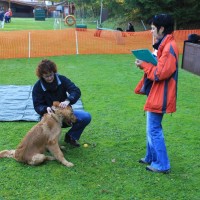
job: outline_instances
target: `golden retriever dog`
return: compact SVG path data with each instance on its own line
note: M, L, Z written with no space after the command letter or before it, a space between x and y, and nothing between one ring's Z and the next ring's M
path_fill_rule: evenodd
M58 160L64 165L68 167L72 167L73 163L69 162L65 159L63 154L59 146L59 138L61 134L61 127L63 122L70 124L76 122L76 118L72 110L71 106L67 106L66 108L59 108L59 102L54 102L52 109L53 112L50 114L45 114L40 122L38 123L27 133L18 146L16 150L5 150L0 152L0 159L5 157L9 158L13 158L17 161L31 165L38 165L48 160ZM48 150L53 156L46 156L44 153Z

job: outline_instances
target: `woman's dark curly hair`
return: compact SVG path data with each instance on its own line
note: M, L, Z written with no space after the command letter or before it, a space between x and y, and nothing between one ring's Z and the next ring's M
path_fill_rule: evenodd
M37 74L38 78L43 78L41 77L45 74L51 73L51 72L55 73L57 72L57 68L56 64L52 61L47 59L43 59L38 65L36 69L36 76Z

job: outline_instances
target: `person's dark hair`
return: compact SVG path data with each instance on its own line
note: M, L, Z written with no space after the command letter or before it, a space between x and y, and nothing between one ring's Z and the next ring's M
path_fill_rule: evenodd
M160 28L163 27L164 27L164 35L169 34L171 34L174 30L174 20L172 16L168 14L160 14L153 16L153 17L150 21L149 19L149 24L153 24L158 30L158 32Z
M200 42L200 35L194 34L189 34L188 36L188 40L189 42L198 43L199 40Z
M42 78L42 75L53 72L56 73L57 71L57 67L55 63L54 62L47 59L43 59L38 65L36 69L36 75L40 78Z

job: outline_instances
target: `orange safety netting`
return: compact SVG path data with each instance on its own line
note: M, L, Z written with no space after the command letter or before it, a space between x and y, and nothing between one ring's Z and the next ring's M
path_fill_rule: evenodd
M152 50L152 45L153 41L151 31L136 32L130 33L111 30L78 29L71 29L60 30L34 31L20 31L4 32L0 32L0 59L15 58L27 58L38 57L57 56L75 54L130 54L133 49L147 48ZM184 41L187 40L189 34L200 34L200 30L181 30L173 32L178 45L179 51L182 55L183 49Z

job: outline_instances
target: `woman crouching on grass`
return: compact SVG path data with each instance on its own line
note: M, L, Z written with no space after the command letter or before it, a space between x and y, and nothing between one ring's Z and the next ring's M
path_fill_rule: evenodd
M140 159L139 162L143 164L148 164L146 170L153 172L169 173L170 169L170 161L169 161L163 134L162 123L163 115L166 113L172 113L176 111L177 86L178 72L178 49L173 35L174 25L174 20L170 15L166 14L159 14L161 15L156 15L152 18L151 23L152 33L157 42L152 46L157 52L157 64L155 67L153 64L145 62L141 60L136 59L135 63L137 67L144 71L144 75L142 79L136 87L135 92L137 94L146 94L147 98L144 109L147 113L147 122L146 126L147 142L146 153L145 157Z
M57 73L57 67L55 63L49 60L45 59L39 63L36 69L36 74L39 79L35 84L33 88L32 95L33 102L34 108L37 113L42 116L46 113L52 113L51 107L54 101L58 101L62 103L60 103L60 107L64 108L77 102L81 95L81 91L71 80L64 76ZM80 145L78 141L82 133L86 126L90 123L91 119L91 115L89 113L82 110L74 110L74 114L77 118L77 122L73 124L65 136L65 142L71 144L72 146L79 147ZM63 128L69 127L63 123Z

